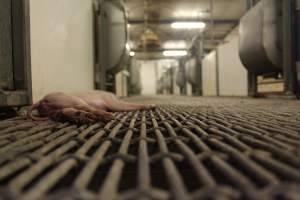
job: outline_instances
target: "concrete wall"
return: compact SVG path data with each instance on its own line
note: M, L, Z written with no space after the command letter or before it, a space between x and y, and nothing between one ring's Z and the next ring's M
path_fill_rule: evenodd
M191 84L187 82L187 94L188 96L192 96L193 95L192 92L192 85Z
M180 89L177 85L176 83L175 70L177 66L178 68L178 63L176 60L170 59L163 59L159 60L141 61L137 61L140 65L141 72L142 94L143 95L152 95L156 94L157 86L157 85L156 81L160 79L164 74L164 73L172 67L174 68L174 83L173 88L174 94L180 94ZM169 92L165 91L164 90L164 94L169 94Z
M221 45L217 48L218 53L219 71L219 90L221 96L247 96L247 72L240 60L238 52L239 38L238 32L236 28L231 34L229 34L225 40L225 43Z
M141 94L144 95L152 95L156 94L156 76L155 61L139 61L142 62L141 67L141 74L142 90Z
M217 85L216 64L216 51L214 51L210 53L202 60L202 72L203 90L203 95L206 96L216 96L217 94Z
M204 96L217 96L217 80L218 78L219 92L219 96L247 96L247 72L240 60L238 52L239 38L237 28L235 28L225 39L223 44L220 44L217 48L217 50L212 52L205 57L202 61L202 65L203 69L202 73L203 85L203 92ZM218 70L218 75L216 74Z
M126 74L128 74L128 72L124 70L120 72L115 75L116 87L116 95L119 97L126 97L128 96L127 83L127 78Z
M54 91L73 92L93 89L93 58L92 23L92 1L88 0L30 0L31 47L31 61L32 67L33 99L36 101L46 94Z

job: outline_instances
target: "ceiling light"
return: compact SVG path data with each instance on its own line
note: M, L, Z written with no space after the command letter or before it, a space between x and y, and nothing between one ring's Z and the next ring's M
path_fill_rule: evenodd
M185 56L189 53L185 50L171 50L167 51L164 51L163 54L164 56L169 57L169 56L172 57Z
M183 49L187 48L187 45L185 41L183 40L171 40L166 42L165 42L163 46L166 49Z
M136 53L132 51L128 54L131 56L134 56L135 54Z
M206 26L207 25L203 22L175 22L171 24L171 27L175 29L204 29Z

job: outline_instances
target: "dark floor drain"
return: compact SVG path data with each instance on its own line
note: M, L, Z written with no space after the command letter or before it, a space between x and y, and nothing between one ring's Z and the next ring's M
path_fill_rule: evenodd
M206 102L206 106L196 105L161 105L156 110L127 113L116 113L117 119L105 125L101 124L78 126L49 122L38 123L21 118L17 118L0 122L0 199L65 199L225 199L300 199L300 140L299 103L290 103L283 107L273 106L272 102L251 101L242 103L238 100L220 102L219 100Z

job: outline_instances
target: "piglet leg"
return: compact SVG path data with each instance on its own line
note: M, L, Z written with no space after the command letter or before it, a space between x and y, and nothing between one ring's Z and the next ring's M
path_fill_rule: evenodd
M90 106L82 105L77 105L73 107L76 109L81 110L82 110L93 114L97 116L99 120L101 120L108 121L113 119L114 118L112 114L103 110L99 109L96 109Z
M93 114L82 110L80 110L73 108L64 108L63 110L62 108L62 113L67 119L68 120L76 123L77 124L94 123L97 121L97 117Z

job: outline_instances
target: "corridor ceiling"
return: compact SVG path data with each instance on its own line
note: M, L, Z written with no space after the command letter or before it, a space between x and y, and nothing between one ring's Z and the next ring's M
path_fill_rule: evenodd
M204 39L204 48L205 52L209 52L219 44L233 28L238 25L238 22L241 17L246 11L247 5L246 0L124 0L128 18L129 43L132 51L139 52L148 52L139 54L148 59L161 56L161 52L164 50L175 49L188 49L191 47L193 38L198 35L202 35ZM170 25L174 22L183 22L199 21L206 22L206 28L202 31L198 29L173 29ZM152 31L158 36L159 42L160 45L157 45L153 48L145 48L142 44L141 39L146 29L150 29Z

